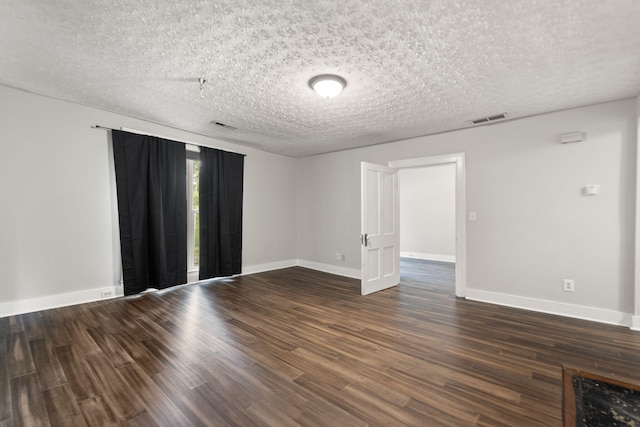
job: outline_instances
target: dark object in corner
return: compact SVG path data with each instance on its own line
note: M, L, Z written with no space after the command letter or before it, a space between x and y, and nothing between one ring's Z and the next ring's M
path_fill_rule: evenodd
M563 426L568 427L604 427L625 426L640 427L640 385L590 372L564 366L563 371Z

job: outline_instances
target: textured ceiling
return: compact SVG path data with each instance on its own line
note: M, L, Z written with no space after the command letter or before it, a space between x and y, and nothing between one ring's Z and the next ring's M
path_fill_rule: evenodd
M130 0L1 0L0 5L0 84L17 88L283 154L303 156L469 127L469 120L506 112L511 118L631 97L640 94L640 0L574 0L484 1L446 0L427 1L339 0L194 1ZM319 98L307 85L309 78L322 73L337 73L349 82L344 92L331 100ZM214 120L238 128L232 131L212 124ZM205 78L204 99L200 98L199 78Z

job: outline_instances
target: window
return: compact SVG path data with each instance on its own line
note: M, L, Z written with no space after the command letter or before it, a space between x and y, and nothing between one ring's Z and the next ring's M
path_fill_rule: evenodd
M200 226L199 215L199 184L200 164L199 160L187 159L187 185L188 211L187 220L188 234L187 241L188 263L188 271L192 272L198 270L199 266L199 254L200 250L199 239Z

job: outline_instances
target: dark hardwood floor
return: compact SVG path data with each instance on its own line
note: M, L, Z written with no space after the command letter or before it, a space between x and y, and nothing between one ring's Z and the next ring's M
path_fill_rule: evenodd
M307 426L399 426L404 425L561 426L561 367L563 363L640 380L640 334L624 328L507 308L454 298L452 286L444 286L418 269L405 266L402 285L363 298L359 293L359 281L296 267L147 294L51 310L0 319L0 426L94 426L113 425L146 426L232 425Z
M420 286L421 284L428 285L438 285L443 287L447 287L451 290L452 294L455 286L455 263L420 259L400 257L401 267L400 267L403 284Z

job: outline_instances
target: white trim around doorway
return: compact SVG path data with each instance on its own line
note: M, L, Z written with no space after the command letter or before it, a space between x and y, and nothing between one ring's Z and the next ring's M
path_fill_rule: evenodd
M415 168L448 164L456 164L456 170L455 199L456 233L455 295L458 297L466 297L466 268L467 264L466 253L466 190L465 153L455 153L452 154L391 161L387 162L389 167L397 169Z

